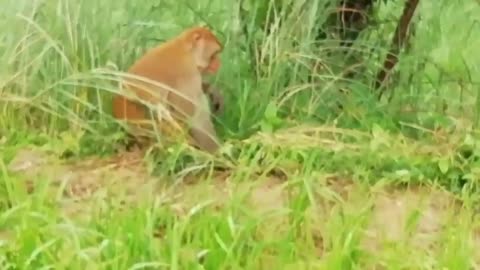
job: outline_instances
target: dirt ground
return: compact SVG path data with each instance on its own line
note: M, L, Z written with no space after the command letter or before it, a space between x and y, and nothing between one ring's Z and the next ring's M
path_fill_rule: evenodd
M41 152L32 149L20 151L9 165L10 172L15 175L15 179L22 179L28 192L39 189L57 193L62 190L58 200L60 207L66 216L74 218L88 218L90 209L97 206L98 199L118 198L120 205L136 203L149 196L155 196L165 201L180 215L187 213L189 209L201 202L207 201L215 206L220 207L239 194L245 194L251 209L261 217L276 211L288 211L288 200L298 192L289 181L272 176L252 181L229 181L231 172L219 172L209 181L186 181L173 185L161 185L161 180L149 175L143 159L143 153L134 152L107 159L94 159L73 163L62 163ZM433 247L440 231L448 224L455 220L455 216L461 209L461 205L450 193L434 187L395 188L381 184L365 187L348 180L332 176L319 175L317 179L313 179L316 204L312 204L307 211L311 224L318 224L320 240L324 229L325 218L331 216L341 204L342 211L368 211L370 217L364 233L362 244L366 250L374 251L380 249L387 243L407 237L412 245L422 250L427 250ZM263 237L273 237L281 231L287 215L272 215L262 232ZM477 234L475 234L475 246L479 246L480 242ZM46 186L42 180L51 180ZM318 240L319 250L323 244Z

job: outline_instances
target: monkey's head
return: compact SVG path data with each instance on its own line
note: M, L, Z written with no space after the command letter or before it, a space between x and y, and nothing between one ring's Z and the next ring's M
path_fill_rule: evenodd
M198 68L201 73L216 73L220 66L220 61L219 54L223 51L223 46L212 32L208 29L204 27L194 27L184 32L184 36L188 41L191 46L190 48L192 52L195 61Z

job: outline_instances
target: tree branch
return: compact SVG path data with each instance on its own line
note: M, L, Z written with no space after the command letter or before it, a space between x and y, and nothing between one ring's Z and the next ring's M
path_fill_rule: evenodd
M403 45L406 39L409 26L415 11L418 5L419 0L407 0L404 7L403 13L398 23L396 28L395 33L392 39L389 52L388 52L382 68L378 73L376 77L375 89L380 89L379 98L380 99L385 89L381 89L393 69L398 62L398 56Z

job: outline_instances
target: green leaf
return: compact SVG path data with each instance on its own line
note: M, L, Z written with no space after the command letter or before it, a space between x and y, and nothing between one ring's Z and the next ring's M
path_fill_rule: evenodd
M273 122L276 120L277 120L277 107L275 103L274 102L270 102L267 106L264 115L266 120Z
M440 170L443 174L446 174L448 172L449 168L449 160L447 158L443 158L438 161L438 166Z
M385 133L383 129L377 124L373 124L372 130L372 134L375 139L380 139L385 137Z
M267 132L269 133L273 132L273 125L266 121L262 121L261 124L261 129L263 132Z

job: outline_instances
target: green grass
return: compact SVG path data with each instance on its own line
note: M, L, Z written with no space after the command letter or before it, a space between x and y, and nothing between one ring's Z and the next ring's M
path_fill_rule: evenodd
M399 0L377 5L378 24L364 31L353 46L351 58L344 56L335 37L314 41L317 30L329 11L318 1L294 1L289 11L279 15L283 22L267 33L260 26L262 7L254 8L255 1L245 0L246 17L238 18L238 1L136 1L53 0L49 1L2 0L0 12L0 218L0 269L480 269L478 205L480 169L479 125L480 5L477 1L422 1L417 14L415 32L407 51L403 53L385 100L378 101L371 85L388 47L404 2ZM110 102L118 72L123 71L147 48L169 38L185 28L200 23L211 25L224 44L223 65L219 75L211 78L226 97L226 110L215 122L224 143L222 153L212 158L182 145L128 153L123 149L124 131L111 117ZM354 71L349 80L341 75Z

